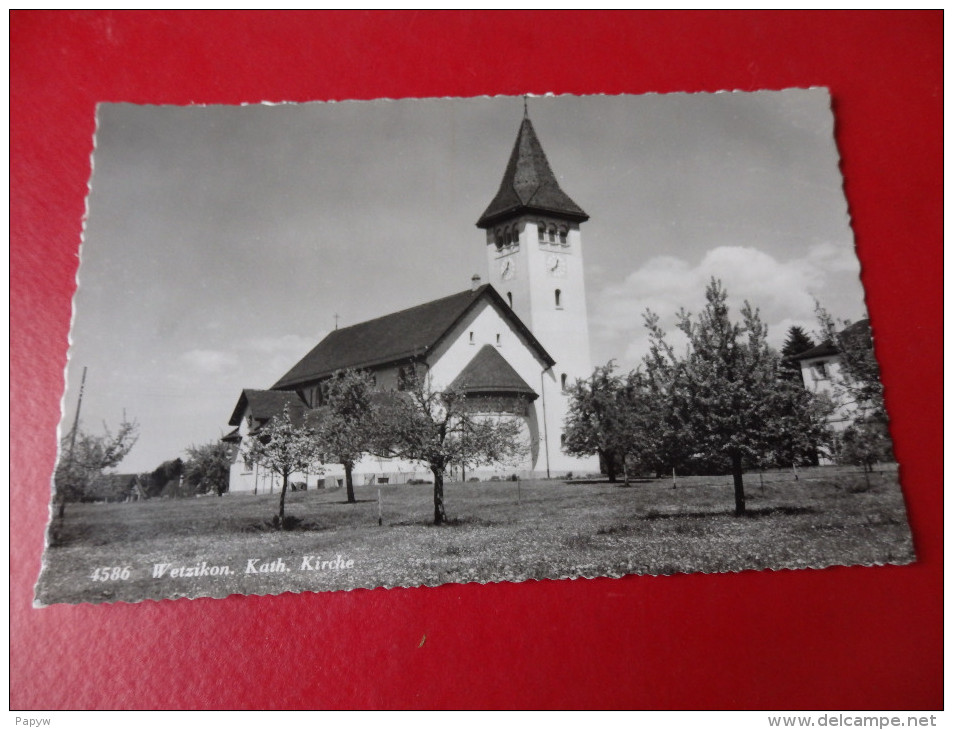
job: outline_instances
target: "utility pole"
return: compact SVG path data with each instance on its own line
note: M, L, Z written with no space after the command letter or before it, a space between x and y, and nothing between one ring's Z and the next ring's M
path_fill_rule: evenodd
M76 411L70 437L70 443L67 458L67 466L65 471L67 478L71 472L75 442L77 433L87 371L87 367L84 365L81 382ZM57 496L60 502L58 515L61 519L64 515L65 509L65 492L61 497ZM58 492L67 485L57 485L57 492Z

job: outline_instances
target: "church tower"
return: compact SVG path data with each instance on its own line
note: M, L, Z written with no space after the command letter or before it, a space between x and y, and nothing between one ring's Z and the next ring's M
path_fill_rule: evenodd
M592 374L580 225L590 217L561 188L551 168L528 115L525 113L498 191L476 225L486 231L486 249L489 267L489 281L557 362L552 369L542 375L540 409L545 409L545 430L547 469L553 476L567 472L598 472L598 461L594 459L576 459L561 452L568 398L563 390L578 378L587 378Z

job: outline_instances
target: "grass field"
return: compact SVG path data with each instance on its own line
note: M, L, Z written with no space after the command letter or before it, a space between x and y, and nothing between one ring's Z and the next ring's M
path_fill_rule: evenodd
M302 521L295 529L279 533L265 525L277 509L278 495L235 495L117 504L70 504L54 545L47 549L36 601L42 604L256 594L486 581L731 571L911 562L914 554L895 468L872 474L870 489L861 473L823 467L802 472L797 482L791 473L771 472L746 476L749 515L735 518L730 477L681 477L676 490L669 479L635 482L631 485L551 480L447 484L445 497L450 525L432 526L432 485L382 486L383 526L378 525L378 487L356 487L358 504L346 504L343 489L288 493L287 514ZM280 572L245 572L251 559L253 568L286 568ZM169 565L163 577L153 578L155 564ZM94 574L97 568L121 569Z

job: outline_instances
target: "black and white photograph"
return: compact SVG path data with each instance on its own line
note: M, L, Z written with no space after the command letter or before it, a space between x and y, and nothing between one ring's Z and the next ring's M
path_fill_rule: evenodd
M99 104L47 536L36 606L497 582L906 564L915 561L874 348L834 136L835 120L827 88L614 96L528 96L197 106Z

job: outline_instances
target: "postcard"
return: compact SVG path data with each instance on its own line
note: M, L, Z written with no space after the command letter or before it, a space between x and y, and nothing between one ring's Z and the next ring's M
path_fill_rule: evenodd
M829 91L814 89L632 96L544 96L188 107L102 103L99 108L48 532L35 605L536 580L905 564L915 559L894 457L840 170Z

